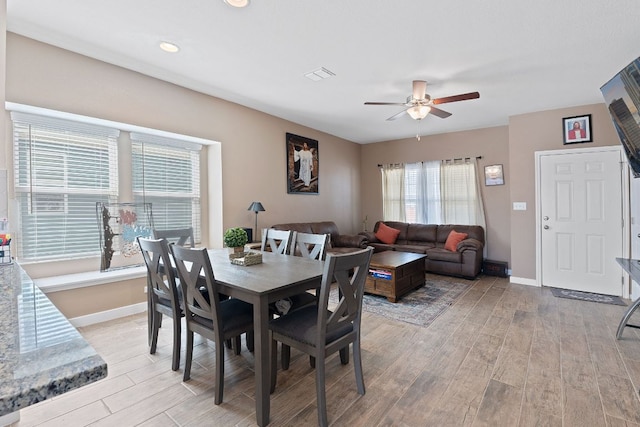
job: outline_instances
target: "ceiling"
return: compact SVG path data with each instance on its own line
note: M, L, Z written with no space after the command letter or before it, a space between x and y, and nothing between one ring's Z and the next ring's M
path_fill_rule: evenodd
M544 110L603 102L599 87L640 54L640 3L636 0L489 0L480 1L386 0L253 0L245 9L233 9L221 0L7 0L7 30L271 114L360 144L428 135L508 124L509 116ZM419 123L406 116L394 121L385 120L403 109L396 106L364 106L365 101L404 102L417 78L428 82L427 91L434 99L478 90L480 99L441 105L454 115L444 120L430 115ZM303 75L324 66L336 75L320 82L309 80ZM176 43L182 49L174 55L163 52L157 46L164 39Z

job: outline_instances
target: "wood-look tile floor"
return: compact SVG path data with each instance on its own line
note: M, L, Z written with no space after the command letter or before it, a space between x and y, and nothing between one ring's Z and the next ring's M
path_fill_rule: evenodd
M352 363L343 367L335 355L327 363L328 418L333 426L640 426L640 330L626 328L623 340L615 340L616 327L626 307L555 298L548 289L509 284L508 279L481 276L462 297L426 329L366 313L363 319L363 365L367 393L363 396L357 395ZM22 410L19 426L246 426L255 425L253 355L244 348L239 357L226 352L224 402L218 406L213 404L213 380L214 354L211 343L198 339L190 381L182 383L182 370L171 372L171 328L168 321L160 332L160 344L156 355L148 354L146 313L82 328L81 332L108 363L109 374L106 379ZM285 372L279 371L276 391L271 397L271 426L316 426L315 377L306 357L292 349L291 368Z

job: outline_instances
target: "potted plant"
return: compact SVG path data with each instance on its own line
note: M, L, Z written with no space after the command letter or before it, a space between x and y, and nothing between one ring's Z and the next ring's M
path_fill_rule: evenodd
M227 247L234 249L234 252L244 252L244 246L248 241L248 237L246 232L243 228L237 227L226 229L223 238L224 242Z

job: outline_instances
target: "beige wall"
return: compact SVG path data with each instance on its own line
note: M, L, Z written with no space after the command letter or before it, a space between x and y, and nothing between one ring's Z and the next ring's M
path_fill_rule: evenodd
M361 146L245 107L215 98L13 34L8 32L6 52L6 101L14 102L121 122L209 139L221 142L223 202L223 228L234 226L253 227L255 215L247 209L251 201L260 200L267 210L259 214L259 229L279 222L334 220L343 233L352 233L362 230L364 216L368 217L368 229L382 217L382 208L379 164L480 156L479 165L504 164L505 186L481 187L486 210L488 258L508 261L515 277L535 279L535 210L534 151L620 144L603 103L513 116L505 126L424 137L419 141L413 138ZM286 131L319 140L320 195L289 195L286 191L286 160L284 139ZM562 117L592 114L594 143L562 145ZM121 298L93 308L97 311L140 302L142 281L134 281L117 290ZM40 268L24 266L34 277L91 269L98 265L96 259L72 267L65 264ZM69 292L52 298L59 304L70 308L104 291L98 287L93 291ZM10 168L10 137L0 141L0 166ZM203 218L207 218L207 174L206 159L203 171ZM511 211L513 201L527 202L527 211ZM1 135L8 135L7 121L0 124ZM203 234L205 239L210 234L204 219ZM5 89L4 80L0 79L0 95ZM220 243L204 241L210 246ZM0 65L0 77L5 68Z
M486 187L482 179L481 188L487 226L486 234L488 249L487 255L489 259L509 261L510 257L509 196L510 182L508 178L509 168L509 130L507 126L489 128L422 137L419 142L415 138L370 144L362 146L361 168L362 174L362 214L368 216L368 228L372 229L376 221L382 220L381 174L377 164L396 163L401 162L405 163L466 157L483 156L478 160L479 170L482 178L485 165L502 164L505 175L505 185ZM428 126L428 119L424 125Z
M254 227L255 214L247 209L252 201L261 201L267 210L258 216L259 228L282 222L334 220L342 233L357 232L360 225L360 145L232 103L209 96L8 32L6 58L6 97L7 101L167 131L221 142L223 202L223 228L234 226ZM319 195L288 195L286 189L286 164L285 135L286 131L319 140ZM25 265L25 269L34 277L98 269L99 263L96 258L81 263L49 265ZM220 246L222 242L207 242L208 230L207 192L208 172L206 160L202 171L203 245ZM122 301L108 304L128 305L139 301L130 298L127 292L122 292ZM0 148L0 153L9 152L11 143L6 140Z
M509 165L510 196L512 202L527 202L527 211L511 211L511 259L512 275L518 278L536 280L535 213L535 151L585 148L597 146L619 145L620 143L605 105L605 103L577 107L539 112L509 117ZM591 114L593 142L587 143L563 145L562 118Z

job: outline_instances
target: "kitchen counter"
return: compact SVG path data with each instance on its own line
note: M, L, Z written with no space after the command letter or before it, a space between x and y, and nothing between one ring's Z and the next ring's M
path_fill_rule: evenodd
M105 362L31 280L17 262L10 264L0 264L0 417L13 413L25 407L107 377L107 366Z

